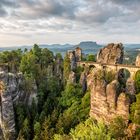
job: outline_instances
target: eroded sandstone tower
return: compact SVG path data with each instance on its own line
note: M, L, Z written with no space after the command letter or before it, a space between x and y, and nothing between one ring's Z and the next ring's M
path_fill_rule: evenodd
M129 119L129 112L131 101L131 97L136 94L134 89L131 93L131 96L127 89L128 89L130 85L135 89L134 84L134 82L129 79L125 81L124 80L123 73L124 75L123 70L119 74L115 73L113 75L113 71L107 71L103 69L94 68L94 70L87 75L87 85L91 92L91 101L90 116L96 119L97 120L103 120L108 123L116 117L121 116L127 123ZM124 52L123 51L123 46L120 42L120 44L115 44L111 43L99 51L97 58L97 62L103 64L122 64ZM110 80L108 78L109 76ZM121 85L124 84L124 86Z

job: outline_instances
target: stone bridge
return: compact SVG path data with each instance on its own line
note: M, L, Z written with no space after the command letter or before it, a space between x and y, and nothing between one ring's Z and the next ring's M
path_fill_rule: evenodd
M77 61L77 66L86 67L94 67L100 69L104 69L109 71L112 70L110 71L118 72L123 69L126 70L128 70L130 74L130 78L134 79L134 77L136 73L136 72L140 70L140 67L134 65L130 65L118 64L104 64L95 62L87 61L79 61L78 63Z

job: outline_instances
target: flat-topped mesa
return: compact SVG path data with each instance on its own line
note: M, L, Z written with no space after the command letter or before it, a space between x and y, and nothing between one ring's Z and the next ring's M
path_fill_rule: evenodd
M124 51L123 44L119 43L119 44L110 43L112 44L109 44L103 48L101 49L100 50L98 54L97 55L97 62L100 63L115 64L122 64L123 62Z

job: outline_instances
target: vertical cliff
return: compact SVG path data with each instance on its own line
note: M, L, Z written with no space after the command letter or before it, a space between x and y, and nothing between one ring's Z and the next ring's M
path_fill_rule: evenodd
M91 93L91 101L90 116L93 117L98 120L103 120L108 123L115 118L115 117L120 116L128 122L130 102L130 98L127 93L123 93L121 90L121 86L118 80L116 79L109 83L106 82L105 71L101 70L96 70L98 71L94 71L94 73L88 75L88 79L87 83Z
M83 60L82 59L82 52L81 48L77 47L76 48L73 52L73 49L72 51L68 51L67 53L71 63L71 70L74 70L76 67L76 62Z
M129 118L130 105L135 95L135 88L134 81L131 79L125 79L123 70L117 72L115 71L111 71L103 69L95 68L88 74L87 79L87 86L91 93L91 101L90 116L93 117L98 120L103 120L108 123L112 120L118 116L122 116L121 117L128 122ZM98 63L117 64L121 64L123 61L123 45L121 44L113 44L113 43L106 46L98 52L97 61ZM115 74L114 76L112 75Z
M136 60L135 64L136 66L140 66L140 54L138 54L137 58L136 56Z
M23 73L10 73L3 71L1 71L0 74L0 129L3 136L5 140L15 140L16 136L15 119L15 111L14 106L19 104L20 103L25 103L28 105L30 105L33 99L34 98L36 102L37 89L35 83L32 83L32 89L31 91L27 93L25 89L25 80L22 74Z

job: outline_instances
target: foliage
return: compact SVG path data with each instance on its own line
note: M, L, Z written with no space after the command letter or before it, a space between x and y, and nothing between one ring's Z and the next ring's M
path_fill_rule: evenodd
M137 128L136 126L136 133L134 137L136 138L134 139L139 139L140 137L140 126L139 128L140 122L140 92L136 97L136 102L134 102L131 106L131 111L130 118L132 122L138 126Z
M127 126L123 118L119 116L120 117L116 117L110 124L109 128L109 132L112 138L119 139L121 139L125 137L126 136L125 131L125 130L127 127Z
M31 131L29 119L27 118L26 117L23 123L23 125L20 131L17 139L19 140L23 139L30 140L31 135Z
M70 72L71 68L70 64L70 60L67 54L64 59L64 67L63 65L64 71L64 80L66 81L69 77Z
M14 106L16 117L15 116L16 128L18 136L17 140L48 140L52 139L59 140L68 140L75 139L73 140L84 139L100 140L121 139L126 137L124 131L126 126L122 118L116 118L111 124L108 129L103 122L97 123L94 119L89 118L90 102L90 92L83 93L82 88L79 82L82 71L83 73L83 68L77 67L74 71L76 75L76 84L70 84L66 82L68 79L71 71L70 60L67 54L64 59L64 61L60 53L58 53L54 56L52 52L46 48L40 48L36 43L31 50L26 50L22 52L21 50L10 51L0 52L0 60L1 64L5 63L8 64L9 71L20 71L24 74L24 78L23 85L20 86L24 89L26 93L26 98L30 97L30 95L34 90L34 85L38 86L37 87L37 103L34 99L30 105L30 106L23 103ZM132 104L131 111L131 121L136 124L140 125L140 95L138 94L136 102ZM108 83L112 81L115 75L111 72L105 72L105 78ZM135 78L138 93L140 88L140 74L138 71ZM96 79L100 79L104 78L104 71L99 71L96 76L97 76L94 80L96 83ZM86 59L88 61L95 61L95 55L89 55ZM56 68L60 68L60 75L56 73ZM139 136L139 128L137 131L137 136Z
M26 110L24 105L23 104L19 104L15 106L16 118L17 125L17 129L20 130L20 129L23 124L24 120L26 116Z
M91 61L95 62L96 60L95 55L91 54L88 54L87 59L86 57L87 61Z
M112 82L115 78L115 73L114 73L111 71L105 71L105 79L107 82L108 83Z
M11 72L15 71L14 72L19 70L19 67L22 56L22 52L21 49L17 49L19 50L7 51L5 51L0 53L0 63L2 64L6 64L4 63L8 64L9 70L9 71L13 71Z
M87 119L84 123L80 123L77 127L76 125L75 131L73 128L70 133L70 134L73 140L84 139L82 140L86 139L89 140L87 139L98 140L111 140L111 138L109 134L107 134L107 129L104 123L100 122L101 123L95 123L94 120L90 119Z
M79 123L82 121L83 121L88 118L89 110L89 100L90 102L89 92L87 92L84 96L83 93L81 90L81 87L79 85L75 85L69 84L71 85L67 85L66 88L62 94L62 96L59 101L60 101L59 103L62 107L64 111L60 115L57 122L56 127L58 133L63 134L63 133L68 134L71 128L73 128Z
M76 82L78 83L80 79L81 74L84 70L84 68L79 66L74 70L74 71L76 75Z
M38 140L40 138L41 128L41 124L38 122L37 121L34 125L34 136L33 140Z
M78 96L79 97L83 95L81 87L79 85L67 84L65 89L62 93L62 97L60 99L60 105L61 105L66 108L69 107L74 103L79 100Z
M140 138L140 126L139 128L140 124L140 92L136 97L136 102L134 102L131 106L131 112L130 117L133 123L137 125L138 127L136 129L136 136L134 137L138 138L136 137Z
M136 75L135 73L135 78L134 78L137 92L138 94L140 91L140 71L137 71Z

